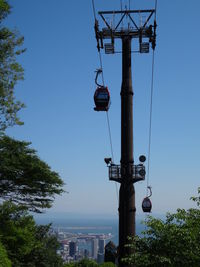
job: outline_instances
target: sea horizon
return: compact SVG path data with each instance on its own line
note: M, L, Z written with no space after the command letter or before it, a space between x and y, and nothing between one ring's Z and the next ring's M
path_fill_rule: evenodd
M106 214L91 214L71 213L54 212L46 214L38 214L34 215L37 224L47 224L51 223L53 229L70 233L95 233L99 234L101 233L107 234L111 233L112 235L111 241L113 241L116 245L118 242L118 215ZM139 235L145 230L145 225L141 222L145 220L145 215L141 214L141 215L136 216L136 234ZM164 218L164 216L162 215L153 216L155 217Z
M32 214L34 218L38 224L51 223L56 224L65 222L67 223L71 223L81 221L81 223L85 223L87 222L91 224L91 223L99 221L102 225L102 222L108 222L114 220L114 221L118 221L118 214L112 214L104 213L106 214L90 213L83 213L63 212L49 211L44 213L36 214L34 213ZM162 214L148 213L149 214L141 213L140 214L136 214L136 221L144 221L147 215L148 216L149 215L157 218L164 219L166 215Z

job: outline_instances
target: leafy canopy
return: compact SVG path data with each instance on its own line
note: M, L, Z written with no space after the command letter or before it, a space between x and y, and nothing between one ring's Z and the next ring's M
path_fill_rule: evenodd
M36 155L36 151L29 147L30 143L22 141L18 141L7 136L2 136L0 139L0 198L5 200L9 200L27 207L31 211L37 212L41 212L42 209L51 207L54 200L55 194L61 194L63 191L63 182L59 176L59 174L51 170L49 166Z
M6 27L2 24L4 19L7 17L11 10L10 6L6 0L0 0L0 134L8 127L16 124L20 125L23 124L18 118L17 114L20 109L24 107L24 104L17 100L16 99L14 93L14 89L18 81L24 79L24 71L21 65L17 61L17 57L26 50L21 48L24 41L24 37L19 34L16 30L12 30Z
M51 266L59 267L63 266L62 259L58 256L56 252L59 246L56 237L49 233L50 225L42 226L37 226L32 216L28 214L27 210L21 206L17 206L10 202L4 202L0 207L0 231L1 241L5 249L6 249L9 260L12 262L12 266L19 267L53 267ZM1 262L1 245L0 247L0 264ZM7 258L8 264L4 267L10 267L9 262ZM4 249L4 259L6 254Z
M200 266L200 208L199 210L200 202L200 196L191 198L197 203L197 209L192 208L188 210L182 209L178 209L176 213L172 214L168 213L166 216L166 220L157 219L149 216L148 220L146 223L147 230L143 232L143 236L141 237L136 236L133 240L131 247L133 248L135 253L128 257L125 261L132 263L137 267L161 267L159 266L168 267L195 267ZM200 189L199 187L198 193L200 193Z
M0 266L3 267L11 267L11 262L8 258L6 250L0 241Z
M116 267L116 265L111 262L105 262L101 264L96 264L98 263L93 260L85 258L85 259L82 260L78 262L73 262L64 264L64 267Z

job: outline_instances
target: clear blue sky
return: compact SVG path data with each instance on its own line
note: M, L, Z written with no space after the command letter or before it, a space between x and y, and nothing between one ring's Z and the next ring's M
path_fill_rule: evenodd
M103 160L105 156L110 156L110 148L106 118L106 114L93 112L93 102L95 69L99 67L99 61L93 27L94 23L91 1L47 0L9 0L14 9L5 23L12 28L16 27L25 37L25 45L27 52L19 59L25 70L25 80L19 83L16 89L17 97L25 103L27 108L20 112L20 117L25 122L24 126L11 128L6 132L11 136L21 140L31 141L33 146L38 152L39 156L49 164L53 170L58 171L66 184L66 189L69 193L57 198L51 211L96 214L117 214L117 200L115 184L109 181L106 167ZM192 206L189 197L196 194L200 179L199 163L200 159L200 127L199 123L200 107L200 49L199 20L200 0L176 0L166 1L158 0L158 12L157 16L158 30L157 46L155 56L155 83L153 105L152 143L150 173L150 183L153 189L153 214L175 211L177 207L186 208ZM151 64L152 54L147 55L133 54L134 120L134 145L135 161L137 164L139 155L147 154L148 146L149 109L150 99ZM115 159L116 164L120 162L120 97L121 75L121 55L103 55L103 62L105 81L111 92L112 104L109 112ZM96 10L120 9L120 1L115 0L95 0ZM136 195L137 213L141 214L141 203L146 191L146 182L136 183ZM131 8L150 8L154 6L154 0L131 0Z

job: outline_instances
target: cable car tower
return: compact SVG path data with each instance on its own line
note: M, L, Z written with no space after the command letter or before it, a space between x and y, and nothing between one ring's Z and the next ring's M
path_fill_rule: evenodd
M131 60L132 48L131 44L133 39L138 48L133 52L143 53L149 53L150 47L154 50L156 45L156 29L157 25L155 19L156 9L144 10L126 10L114 11L102 11L98 12L104 26L100 29L99 23L95 16L95 32L97 43L97 48L100 53L100 49L105 49L106 54L115 54L115 43L116 39L122 40L122 74L121 97L121 160L120 165L114 164L111 158L106 158L105 161L109 169L109 179L120 183L119 200L119 235L118 262L120 267L128 265L120 260L128 255L132 254L132 249L125 246L128 242L127 237L135 235L135 215L136 211L135 202L135 194L134 183L145 180L145 175L146 173L144 163L146 159L144 155L139 157L140 164L134 164L133 149L133 94L132 81ZM113 16L115 16L115 24L109 22L113 20Z

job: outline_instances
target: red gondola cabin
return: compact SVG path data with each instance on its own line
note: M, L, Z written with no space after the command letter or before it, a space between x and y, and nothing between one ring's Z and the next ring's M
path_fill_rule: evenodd
M94 94L94 99L95 105L94 110L97 111L108 111L110 104L110 94L108 88L103 86L101 86L97 88Z
M152 208L152 204L150 199L148 198L150 197L145 197L143 200L142 204L142 208L143 212L149 212L150 213Z

